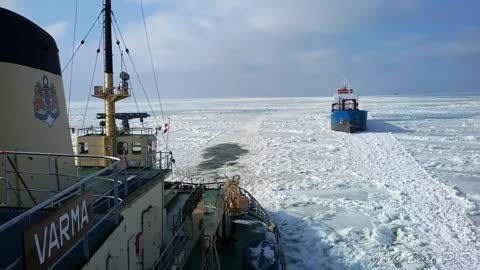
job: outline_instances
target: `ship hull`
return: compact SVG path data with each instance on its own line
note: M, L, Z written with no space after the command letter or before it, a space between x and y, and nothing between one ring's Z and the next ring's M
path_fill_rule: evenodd
M350 133L358 132L359 131L363 131L367 129L367 118L368 112L363 110L336 110L331 113L331 129L336 131L340 131Z

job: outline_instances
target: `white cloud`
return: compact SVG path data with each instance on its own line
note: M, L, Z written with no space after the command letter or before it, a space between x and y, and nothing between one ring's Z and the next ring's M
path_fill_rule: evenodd
M429 37L425 34L416 33L418 34L413 34L405 35L392 39L387 40L383 43L387 46L392 47L406 47L415 46L421 43L426 41Z
M376 0L356 1L329 1L301 0L294 1L280 0L266 0L262 1L246 0L242 1L204 0L173 2L167 2L167 6L173 7L158 12L148 18L147 23L156 64L160 69L184 71L226 66L254 65L258 67L268 65L278 66L283 59L287 60L299 50L304 51L303 45L311 34L334 33L346 31L353 27L357 27L374 19L379 10L384 9L384 1ZM143 62L148 61L148 54L139 52L145 52L146 46L141 22L127 24L127 35L131 43L130 47L141 57ZM323 54L331 52L332 48L322 46L315 48L316 53L324 49Z
M414 33L384 41L380 40L379 45L353 52L348 49L358 49L355 45L342 44L349 33L356 31L367 32L371 25L388 22L392 17L409 15L421 8L421 1L411 0L398 1L390 0L295 0L249 0L237 1L215 0L144 0L145 8L150 10L147 22L153 55L162 91L175 92L177 96L188 95L214 96L225 95L302 95L306 93L329 94L344 76L353 77L353 84L390 86L385 82L403 84L406 78L398 75L404 72L414 77L418 66L428 69L421 61L428 62L427 55L442 51L472 52L477 47L457 44L456 39L437 45L433 44L428 35ZM138 21L120 22L125 39L147 88L154 89L145 37L142 22ZM430 46L428 53L420 54L423 44ZM412 58L417 62L412 67Z
M323 78L323 83L333 86L345 75L343 69L345 60L340 49L323 41L332 35L338 35L366 25L384 16L396 16L405 12L412 12L412 8L404 8L405 3L414 3L414 0L398 1L368 0L359 1L353 0L250 0L236 1L214 0L187 0L183 1L171 0L151 0L145 6L155 10L157 3L160 8L146 19L155 63L159 75L170 73L170 78L164 78L163 84L167 86L173 72L190 79L180 85L183 89L191 81L190 88L207 89L211 93L214 88L235 87L239 90L264 86L272 88L276 87L284 93L294 89L282 89L282 81L303 82L305 76L318 79ZM141 71L151 74L148 54L142 22L138 21L123 25L128 45ZM172 88L179 87L177 83L172 83ZM249 94L263 94L256 91Z
M480 46L478 45L480 42L480 28L467 28L457 37L451 40L437 42L430 45L430 49L432 53L448 55L461 56L465 56L477 54L480 54Z
M363 86L372 85L373 80L378 90L391 94L400 90L406 93L418 93L419 89L426 92L431 91L437 93L444 91L469 91L474 90L471 85L477 85L478 77L475 72L479 69L478 60L480 56L480 49L478 45L480 41L480 28L473 28L441 38L425 35L414 34L385 42L387 46L380 50L373 50L362 52L352 57L351 65L354 71L354 80Z
M206 17L214 19L218 22L229 22L229 24L245 27L249 27L254 30L276 33L320 32L329 33L342 32L371 21L377 18L414 12L419 6L417 0L405 0L401 1L389 0L364 0L360 1L352 0L260 0L229 1L223 0L187 0L183 1L165 0L150 0L150 2L159 2L171 7L167 12L174 11L193 16Z
M49 34L53 36L53 37L57 42L63 38L67 32L68 23L66 21L62 21L49 25L48 25L44 28Z

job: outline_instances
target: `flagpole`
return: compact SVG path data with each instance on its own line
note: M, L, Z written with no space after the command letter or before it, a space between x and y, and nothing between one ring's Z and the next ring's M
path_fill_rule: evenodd
M169 139L168 139L170 128L170 116L168 119L168 126L166 138L168 144ZM168 148L168 145L167 146Z

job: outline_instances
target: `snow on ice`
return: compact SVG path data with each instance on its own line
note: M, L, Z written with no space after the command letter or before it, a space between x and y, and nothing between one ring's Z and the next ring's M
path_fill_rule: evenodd
M177 163L173 180L205 180L220 179L225 175L241 174L241 186L249 190L271 214L281 231L285 254L289 269L416 269L420 268L447 269L480 269L480 242L478 238L480 191L480 97L391 97L362 97L361 108L369 111L369 132L346 134L329 130L329 98L223 99L195 100L169 100L164 102L165 114L170 117L169 143ZM83 104L73 104L71 126L79 129L82 124ZM94 104L86 116L92 119L101 108L101 104ZM120 103L119 111L137 110L133 103ZM144 121L147 126L157 126L152 116ZM88 120L85 125L95 125L95 121ZM140 108L148 108L147 104L140 104ZM164 142L160 141L159 147L164 148ZM157 118L163 119L157 111Z

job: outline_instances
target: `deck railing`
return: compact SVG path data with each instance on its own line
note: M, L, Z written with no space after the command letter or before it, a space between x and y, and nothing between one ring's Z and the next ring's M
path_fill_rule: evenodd
M155 156L155 160L159 169L167 170L171 170L174 162L172 154L172 152L158 151Z
M86 155L8 151L0 151L0 157L4 157L3 174L0 178L4 181L5 202L6 206L10 205L9 199L10 193L19 192L26 192L32 200L34 198L33 193L38 192L43 192L49 194L41 202L33 200L35 206L28 208L11 208L20 210L20 214L6 221L0 225L0 239L11 239L16 237L20 239L15 239L17 247L12 253L9 258L3 257L2 265L8 264L7 268L17 267L23 264L24 259L22 249L20 248L23 241L22 232L37 222L39 218L51 212L50 209L60 209L60 207L72 199L78 197L85 192L89 191L93 193L93 212L96 218L93 219L92 227L59 258L56 263L57 264L75 248L79 245L83 243L84 258L88 259L89 253L88 243L89 235L107 219L116 224L119 222L119 214L117 210L120 201L118 191L119 184L122 184L118 180L118 167L121 159L115 157ZM72 160L81 158L96 159L105 159L109 165L86 176L70 175L60 174L54 167L55 160L68 159ZM23 188L13 188L11 181L13 177L20 179L28 176L33 181L37 180L48 181L55 183L57 179L67 177L76 179L76 182L62 190L55 188L45 190L31 189L23 182ZM13 167L12 158L19 159L34 159L38 163L41 158L46 159L48 166L47 171L21 171ZM105 181L105 177L101 175L109 175L109 182L111 186L107 187L107 191L102 191L94 190L93 186L100 181ZM109 207L100 206L108 201ZM100 211L95 211L97 207L102 207Z
M249 212L264 222L269 226L271 222L268 213L255 198L253 195L246 190L240 187L239 188L241 194L246 196L249 200Z
M190 247L189 244L193 246L195 230L194 227L195 223L192 218L192 214L195 207L202 197L203 186L194 184L185 184L185 186L190 188L187 201L186 201L184 206L180 209L178 215L174 215L173 230L173 236L169 243L165 247L159 258L151 269L158 270L166 270L183 266L188 258L188 254L187 253ZM198 228L199 231L202 228ZM181 189L181 184L179 188Z
M117 151L117 156L123 160L119 168L140 167L132 165L130 161L138 161L139 159L143 161L142 167L156 168L164 170L171 170L174 162L173 155L171 151L158 151L154 148L150 146L134 146L141 149L137 155L133 149L134 145L129 145L127 150L122 153L122 152ZM87 151L90 151L96 153L103 151L105 149L108 154L110 152L108 146L92 145L87 145ZM82 159L76 159L76 166L82 166L91 163L91 159L87 157ZM73 151L79 154L83 157L86 155L79 152L79 145L73 145ZM82 160L83 160L89 163L82 164ZM132 159L129 157L133 157Z
M131 127L127 129L120 128L117 130L118 134L118 136L129 135L154 135L156 131L155 129L151 128L133 127ZM98 127L92 126L90 127L78 129L77 134L78 136L97 135L105 135L105 127Z
M193 222L191 218L187 217L175 232L171 240L163 251L159 259L155 263L152 269L157 270L163 270L174 269L174 266L179 266L183 265L188 258L188 254L186 254L189 241L193 240Z

